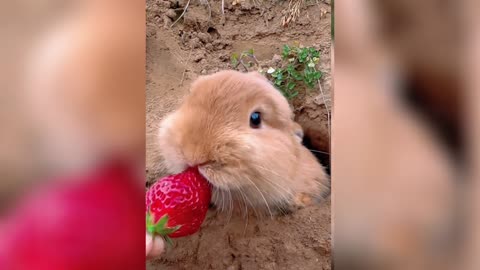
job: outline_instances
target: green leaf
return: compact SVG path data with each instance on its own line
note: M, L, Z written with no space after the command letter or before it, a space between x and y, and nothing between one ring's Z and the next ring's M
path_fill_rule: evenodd
M158 234L164 236L168 235L172 233L173 233L181 228L181 224L174 227L167 227L168 219L169 219L168 215L165 215L160 218L157 223L154 223L154 216L149 212L147 213L146 220L146 230L151 234Z
M152 220L153 218L151 214L150 215L150 211L148 211L146 215L146 229L148 233L153 234L155 230L154 226L153 225L153 220Z
M181 228L181 225L178 225L172 228L157 227L156 233L167 236L173 233Z
M164 215L163 217L159 219L159 221L154 225L157 227L159 227L164 228L166 225L168 221L168 215Z
M284 70L283 70L279 68L280 69L275 70L272 74L272 77L277 78L283 74Z
M163 237L165 241L169 246L173 246L173 241L172 240L169 236L165 236Z
M252 48L248 50L247 53L251 55L254 55L254 49Z
M289 74L293 73L295 70L294 66L290 64L291 65L288 65L286 69Z
M294 79L298 81L304 80L303 79L303 77L298 71L294 70L291 74Z
M238 55L237 53L233 53L231 56L231 64L235 67L237 66L239 62L238 59Z
M313 88L315 87L314 81L311 80L311 79L307 79L309 80L305 81L308 87Z
M308 55L308 50L306 48L302 48L304 49L301 49L298 55L298 58L300 63L304 63L307 59Z
M277 80L283 80L283 71L281 74L280 71L277 75Z
M292 82L289 82L287 85L287 87L290 91L291 90L296 86L296 83Z
M150 234L154 234L156 230L156 224L154 224L154 222L155 216L150 213L152 212L148 211L146 217L146 229ZM167 218L168 220L168 217Z
M283 47L282 56L283 59L287 59L290 54L291 50L291 49L288 45L284 45Z

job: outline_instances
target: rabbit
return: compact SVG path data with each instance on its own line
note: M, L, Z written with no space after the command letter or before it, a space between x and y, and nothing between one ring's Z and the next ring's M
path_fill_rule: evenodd
M158 145L163 164L169 173L178 173L189 167L198 166L199 171L213 186L212 204L221 210L244 209L253 209L256 213L281 214L322 201L329 192L329 178L324 169L309 150L302 145L303 132L301 126L293 120L294 115L286 99L264 76L257 72L242 73L230 70L199 77L192 85L190 91L177 110L164 117L159 126Z

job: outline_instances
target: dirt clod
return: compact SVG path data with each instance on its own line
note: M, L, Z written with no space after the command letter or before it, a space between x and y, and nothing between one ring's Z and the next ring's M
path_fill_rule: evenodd
M200 39L196 37L197 38L192 38L189 43L190 43L190 47L194 49L200 48L202 45Z
M209 34L205 33L198 33L197 36L200 40L202 42L205 44L210 42L211 40L211 36Z
M199 61L204 60L205 56L205 53L201 51L199 52L197 52L192 58L193 61L196 62L201 62Z
M280 55L276 54L275 54L272 59L272 62L276 65L280 63L281 63L282 59L282 57Z
M208 51L212 51L214 48L212 44L210 43L209 43L205 45L205 47Z
M175 19L177 16L177 12L176 14L175 10L171 9L168 9L165 14L168 17L172 19Z
M160 7L167 8L169 8L173 6L173 2L160 0L161 1L156 1L156 5Z
M170 19L168 16L164 15L163 18L163 25L164 29L168 29L172 23L171 17Z

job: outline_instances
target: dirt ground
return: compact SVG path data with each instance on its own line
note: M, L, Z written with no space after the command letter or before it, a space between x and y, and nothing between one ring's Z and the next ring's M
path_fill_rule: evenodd
M321 82L324 93L323 97L319 90L304 91L292 102L297 120L313 140L312 145L317 150L329 152L328 119L324 99L329 110L331 105L330 46L330 1L305 1L299 19L286 27L282 26L282 19L289 5L288 1L238 1L226 0L222 17L221 1L211 1L193 0L189 2L188 9L183 18L170 27L181 14L188 1L180 0L147 0L147 84L146 89L147 111L147 176L149 183L165 174L155 148L155 136L159 122L165 114L175 109L188 91L190 83L200 75L213 73L220 70L231 69L231 54L253 49L260 64L255 69L273 67L284 44L300 44L317 48L321 53L320 69L324 73ZM147 263L147 269L331 269L330 201L320 205L300 210L290 215L260 219L251 216L247 219L239 216L228 217L224 214L210 211L199 233L188 238L175 240L174 246L161 258Z

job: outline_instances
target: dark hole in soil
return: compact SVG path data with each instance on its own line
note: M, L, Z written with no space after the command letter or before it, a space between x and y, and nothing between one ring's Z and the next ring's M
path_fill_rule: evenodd
M213 27L209 27L207 30L207 33L209 33L213 39L217 39L220 38L220 35L217 30Z
M330 154L322 151L318 150L312 145L310 137L307 135L305 135L302 142L304 146L310 150L315 156L320 163L325 167L326 173L330 176L331 173L330 168Z

